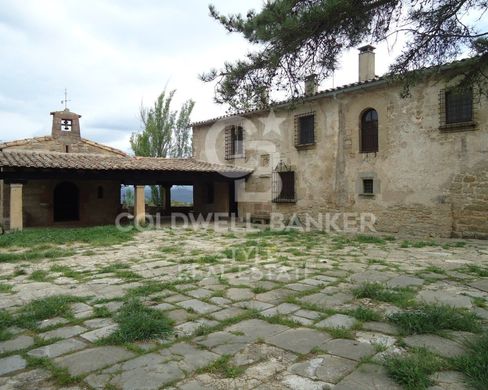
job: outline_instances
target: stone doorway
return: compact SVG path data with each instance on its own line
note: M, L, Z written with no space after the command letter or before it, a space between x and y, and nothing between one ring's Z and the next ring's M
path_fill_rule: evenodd
M54 222L79 221L79 189L74 183L68 182L63 182L56 185L53 196L53 217Z

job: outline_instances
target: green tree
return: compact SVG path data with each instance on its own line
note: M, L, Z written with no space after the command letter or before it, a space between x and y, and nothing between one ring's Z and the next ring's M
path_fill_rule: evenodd
M142 124L142 131L132 134L130 141L131 146L136 156L168 158L181 158L190 157L192 152L190 117L195 103L191 99L184 102L179 111L172 109L171 105L176 91L172 90L167 94L166 89L159 96L151 107L140 106L140 116ZM162 206L164 201L163 190L162 186L151 186L151 196L153 204L158 206Z
M235 109L256 108L263 105L263 90L284 90L289 97L295 97L303 93L301 86L308 75L316 74L319 82L328 77L337 69L342 51L367 43L373 44L384 41L390 37L397 38L401 45L401 53L390 68L391 74L408 82L413 81L413 70L432 65L434 71L442 69L440 65L456 58L462 53L469 53L475 57L463 67L464 78L463 85L479 85L486 93L488 81L488 76L485 71L488 64L487 0L368 0L267 0L260 12L252 10L245 15L222 16L212 5L209 13L230 32L242 34L250 43L259 48L245 58L232 63L225 63L221 70L214 69L202 75L201 79L208 82L217 81L215 102L228 104Z

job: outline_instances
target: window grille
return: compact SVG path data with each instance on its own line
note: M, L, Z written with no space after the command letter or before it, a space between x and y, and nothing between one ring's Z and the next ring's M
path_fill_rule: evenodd
M272 181L272 198L273 202L278 203L289 203L296 202L295 183L295 172L289 167L281 161L278 165L273 172Z
M315 144L315 115L313 112L295 116L295 146L297 147L310 146Z
M363 113L361 118L360 145L360 153L374 153L378 152L378 115L376 110L370 109Z

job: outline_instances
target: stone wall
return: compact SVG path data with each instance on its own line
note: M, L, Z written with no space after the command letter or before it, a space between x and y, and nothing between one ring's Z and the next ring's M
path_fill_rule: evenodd
M428 79L412 88L410 98L400 98L401 85L379 85L295 104L290 107L275 109L274 113L263 112L244 117L226 119L211 125L194 128L194 156L199 159L254 168L255 172L241 188L244 193L239 204L240 215L247 213L282 212L288 216L309 213L314 214L338 211L351 212L373 212L377 218L376 228L381 231L423 236L483 236L487 230L488 209L486 201L486 168L477 168L486 158L488 151L488 114L486 97L474 100L475 129L448 132L440 129L439 92L447 86L445 82L433 79ZM292 204L272 204L271 171L281 160L295 173L297 202ZM359 153L359 131L361 114L368 108L376 109L379 117L379 153ZM316 144L307 150L294 147L295 115L314 111ZM245 130L245 159L224 160L224 128L233 124L240 124ZM374 178L376 194L366 197L360 194L363 177ZM262 155L269 155L269 167L261 167Z
M229 182L214 182L214 200L212 203L208 203L208 183L194 183L193 190L194 205L193 209L195 213L199 213L206 215L209 213L229 213Z

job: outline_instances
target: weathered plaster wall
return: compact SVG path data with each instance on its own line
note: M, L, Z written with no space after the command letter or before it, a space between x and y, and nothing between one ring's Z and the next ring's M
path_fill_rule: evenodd
M446 236L487 237L488 203L487 161L488 145L488 114L486 98L475 99L474 118L477 125L474 130L444 132L439 129L439 91L446 86L444 82L431 80L413 87L409 98L400 98L401 85L386 85L322 98L316 101L298 104L290 109L276 110L279 126L263 126L269 113L255 114L249 118L231 119L208 126L194 129L194 156L199 159L250 167L256 170L243 188L254 193L239 203L240 215L248 213L282 212L288 215L309 213L314 214L338 211L357 212L373 212L377 218L376 228L381 231L428 236ZM297 202L290 204L271 203L271 170L281 159L296 172L296 188ZM379 152L375 154L359 153L359 130L361 113L368 108L375 108L379 117ZM294 115L314 111L316 116L316 145L311 149L297 150L294 145ZM246 159L224 161L224 144L223 129L236 121L245 128ZM360 195L362 177L374 177L376 189L374 197L364 197ZM267 172L260 166L260 155L270 153L270 166ZM273 132L271 127L279 128L280 134Z

